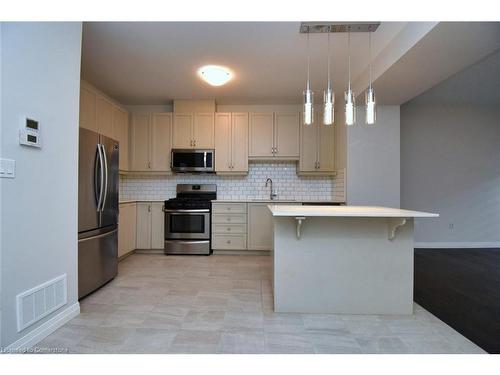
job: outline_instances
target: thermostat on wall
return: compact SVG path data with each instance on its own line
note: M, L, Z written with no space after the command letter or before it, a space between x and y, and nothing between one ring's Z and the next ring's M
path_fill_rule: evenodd
M32 118L28 117L24 117L21 127L19 135L19 143L22 145L34 147L41 148L40 125L38 121Z

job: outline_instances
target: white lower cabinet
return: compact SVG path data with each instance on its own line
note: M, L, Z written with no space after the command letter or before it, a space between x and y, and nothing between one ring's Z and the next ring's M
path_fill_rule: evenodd
M136 245L137 249L164 249L164 215L162 210L163 206L163 202L137 202L137 228L136 232L137 234Z
M118 257L121 257L136 249L136 203L125 203L119 205L119 213L118 236Z
M272 214L268 207L269 204L278 205L301 205L301 203L278 203L272 202L274 203L265 202L267 203L247 203L248 208L247 209L248 214L247 223L247 238L248 236L247 247L248 250L272 250L274 246L274 226Z
M248 203L248 223L247 227L248 239L248 249L253 250L271 250L273 247L273 221L271 212L267 207L269 203Z
M263 202L256 203L248 202L220 202L222 203L212 202L212 249L217 250L264 250L268 251L273 249L273 220L272 215L267 205L277 203ZM301 203L278 203L279 204L296 205Z
M247 208L246 203L218 203L214 202L212 205L212 250L246 250L247 246L246 229L246 214Z
M164 202L152 202L151 219L152 224L151 227L151 249L164 249L164 214L163 210Z

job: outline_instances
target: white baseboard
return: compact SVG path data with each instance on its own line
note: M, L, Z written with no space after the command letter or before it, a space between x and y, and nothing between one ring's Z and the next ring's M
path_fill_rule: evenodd
M69 321L80 314L80 305L78 301L62 311L21 338L5 348L5 353L19 351L25 348L31 348L62 326Z
M443 249L448 248L454 249L475 248L500 248L500 242L414 242L414 248L434 248L438 249L443 248Z

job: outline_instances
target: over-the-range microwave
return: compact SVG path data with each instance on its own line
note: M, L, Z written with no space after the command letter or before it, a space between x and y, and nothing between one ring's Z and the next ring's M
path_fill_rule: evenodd
M171 154L171 170L175 172L181 172L185 173L190 172L203 172L207 173L214 172L215 154L215 149L172 149Z

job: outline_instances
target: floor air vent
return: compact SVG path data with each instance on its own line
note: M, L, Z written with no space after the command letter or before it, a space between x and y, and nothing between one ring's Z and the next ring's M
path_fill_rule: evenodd
M17 295L17 328L19 332L43 318L67 303L67 276L65 274Z

